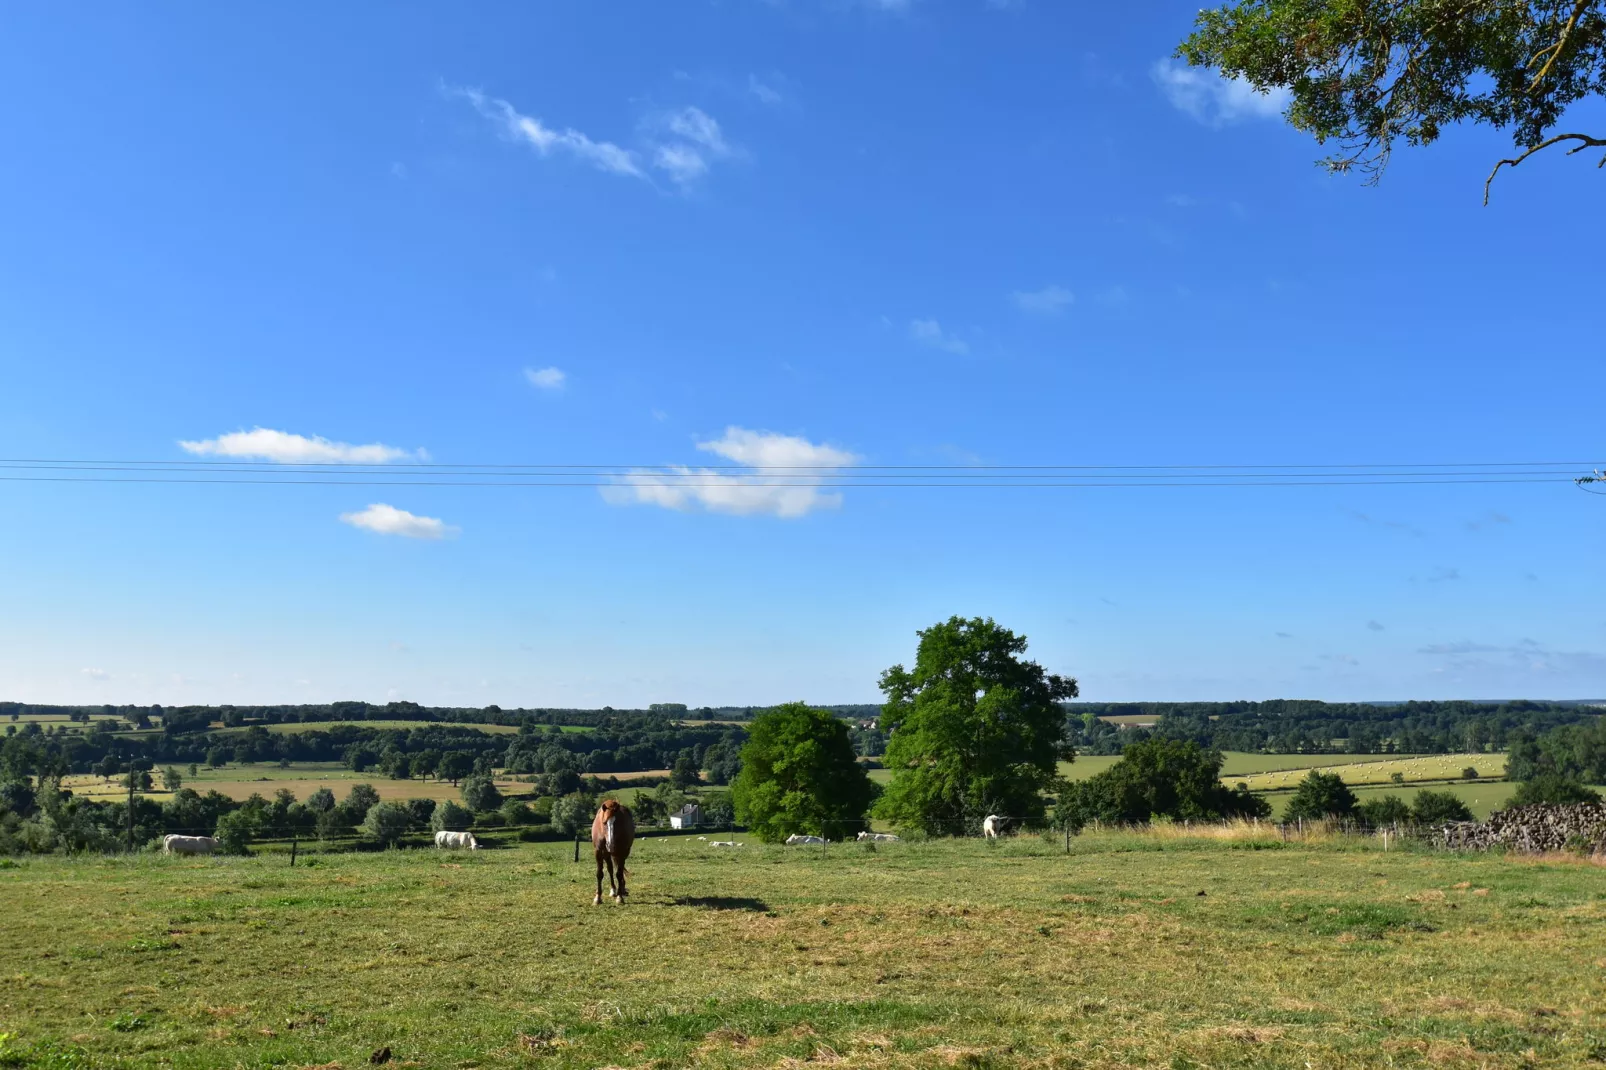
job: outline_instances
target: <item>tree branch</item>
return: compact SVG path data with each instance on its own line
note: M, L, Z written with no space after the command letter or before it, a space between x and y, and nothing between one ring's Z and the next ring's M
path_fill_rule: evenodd
M1561 142L1570 140L1581 142L1567 151L1566 155L1572 155L1591 147L1606 147L1606 140L1576 133L1568 133L1554 136L1530 147L1516 157L1499 160L1486 179L1483 204L1488 205L1490 187L1500 168L1504 166L1515 167L1537 152ZM1598 166L1606 166L1605 158Z
M1592 0L1575 0L1573 11L1556 42L1552 45L1535 54L1526 65L1530 67L1541 57L1548 55L1545 64L1529 83L1529 92L1533 92L1548 74L1564 48L1579 19Z

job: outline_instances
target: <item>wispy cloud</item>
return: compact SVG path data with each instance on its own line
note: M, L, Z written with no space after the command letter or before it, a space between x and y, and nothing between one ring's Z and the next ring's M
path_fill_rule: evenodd
M1274 633L1277 638L1284 639L1290 639L1294 637L1292 633L1282 631L1278 631Z
M785 95L777 88L761 80L755 75L749 73L747 87L750 94L761 103L772 106L779 105L785 101Z
M539 389L551 391L562 389L566 382L566 374L555 366L538 369L524 368L524 375L527 381L533 386Z
M967 343L953 334L944 332L938 321L934 319L916 319L910 321L909 328L910 337L918 343L955 354L965 354L970 351Z
M1012 296L1014 303L1024 311L1039 314L1051 315L1056 314L1075 301L1074 293L1055 283L1034 291L1015 291Z
M834 470L855 463L859 458L850 452L802 438L732 426L718 439L697 443L697 448L755 471L740 473L686 466L634 470L620 478L619 484L602 488L603 498L613 504L648 504L681 511L699 510L734 515L766 515L794 519L820 509L841 507L842 495L824 486Z
M379 443L356 445L331 440L318 436L309 436L259 427L247 431L237 431L206 440L180 440L179 446L194 455L260 460L288 464L342 463L347 464L382 464L427 456L424 450L410 451Z
M527 145L541 155L565 154L605 172L641 178L646 177L638 164L636 154L609 141L596 141L572 127L559 130L548 126L539 118L521 113L508 101L488 96L478 89L445 86L445 93L467 99L481 115L495 124L506 139Z
M105 670L98 668L89 668L87 667L80 670L81 674L90 679L98 681L110 680L110 674Z
M446 524L438 518L417 515L387 504L375 503L361 511L341 514L339 518L343 523L378 534L437 541L453 537L460 533L460 528Z
M1279 87L1263 94L1243 78L1226 79L1212 70L1190 67L1174 60L1160 60L1151 67L1151 77L1172 105L1208 126L1218 127L1247 118L1275 119L1281 116L1291 102L1291 93Z
M1366 624L1367 629L1376 632L1381 632L1386 630L1384 625L1375 620L1368 620Z
M681 185L692 182L706 174L714 161L734 156L736 151L726 138L718 122L698 107L686 107L657 117L650 125L661 140L653 149L653 165Z

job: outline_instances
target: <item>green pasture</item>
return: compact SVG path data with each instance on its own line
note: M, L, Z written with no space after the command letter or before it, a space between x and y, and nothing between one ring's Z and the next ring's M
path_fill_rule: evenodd
M590 864L573 865L571 844L535 844L454 854L424 849L287 858L38 857L0 867L7 923L0 927L0 1033L11 1033L1 1065L65 1067L359 1067L387 1048L393 1065L454 1068L905 1067L930 1068L1504 1068L1596 1065L1606 1052L1606 895L1599 868L1574 859L1533 860L1380 849L1375 841L1201 840L1167 833L1088 833L1064 845L1036 838L799 849L757 846L718 850L691 836L638 841L630 905L593 907Z
M391 780L378 771L354 772L338 762L301 762L282 769L277 763L230 764L218 770L203 766L192 777L182 763L174 763L183 776L183 786L203 793L214 790L240 801L255 793L270 797L279 789L290 789L300 801L321 787L328 787L341 797L356 783L370 783L384 801L412 798L460 799L459 788L444 780L418 779ZM126 795L126 788L120 787L116 776L108 782L90 774L77 774L64 779L63 785L79 795L100 799L118 799ZM496 782L503 794L523 794L531 787L500 776ZM158 790L140 793L161 801L169 796L167 792ZM158 789L161 783L159 768L152 774Z
M1495 810L1503 808L1508 802L1518 785L1512 782L1501 781L1479 782L1454 781L1440 784L1363 786L1354 787L1354 794L1361 803L1388 795L1393 795L1410 804L1421 789L1454 794L1465 802L1476 818L1482 820ZM1292 789L1262 793L1273 809L1273 817L1279 819L1293 793Z
M1389 784L1397 772L1405 782L1449 781L1461 778L1465 768L1475 768L1481 778L1501 778L1505 774L1506 755L1502 753L1463 753L1442 755L1424 755L1401 757L1368 755L1347 763L1326 763L1323 771L1338 775L1349 785ZM1285 767L1282 771L1233 776L1233 782L1245 781L1253 791L1271 790L1295 786L1309 772L1307 767ZM1223 777L1231 775L1224 770Z

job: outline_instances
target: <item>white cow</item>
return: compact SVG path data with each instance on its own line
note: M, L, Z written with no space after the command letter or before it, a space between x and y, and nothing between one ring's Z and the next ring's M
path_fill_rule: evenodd
M861 831L857 837L858 841L863 842L900 842L900 837L894 834L876 833L865 831Z
M435 834L434 841L437 848L453 849L464 848L471 850L477 850L479 846L476 839L472 833L442 830Z
M793 834L786 839L785 845L822 845L826 842L823 838L811 835Z
M989 815L984 819L982 827L984 836L989 839L998 839L1007 829L1007 818L997 815Z
M163 854L213 854L219 846L218 840L208 836L193 836L170 834L163 837Z
M733 841L710 841L709 845L712 847L738 847L741 845Z

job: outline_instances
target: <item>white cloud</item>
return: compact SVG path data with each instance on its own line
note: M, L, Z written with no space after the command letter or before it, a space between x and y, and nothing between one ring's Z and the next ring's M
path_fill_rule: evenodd
M105 670L98 668L86 668L80 670L81 674L90 679L100 681L104 681L110 679L110 674Z
M944 331L936 319L917 319L910 322L909 329L911 338L922 344L957 354L965 354L969 352L969 345L961 339Z
M524 375L528 382L534 387L545 390L560 390L566 383L566 374L555 366L538 369L524 368Z
M729 426L721 439L698 443L697 448L750 467L819 468L840 468L856 463L860 458L852 453L824 445L816 445L800 437L761 432Z
M440 540L453 537L460 533L460 529L446 524L441 519L416 515L384 503L376 503L359 512L340 514L340 522L379 534L429 540Z
M671 115L667 121L667 127L673 134L704 147L717 155L728 154L730 150L717 121L696 107L687 107Z
M1172 60L1159 60L1151 69L1152 78L1173 106L1209 126L1217 127L1246 118L1279 118L1290 103L1291 95L1287 89L1277 87L1263 94L1242 77L1227 79L1210 69L1194 68Z
M308 436L258 427L251 430L228 433L213 439L196 441L182 440L178 443L185 451L197 455L260 460L288 464L383 464L427 455L422 450L410 451L378 443L357 445L334 441L318 436Z
M683 466L635 470L620 478L618 485L602 488L603 498L613 504L648 504L681 511L697 509L733 515L770 515L791 520L817 510L841 507L842 496L828 487L833 470L855 463L859 458L852 453L798 437L731 427L718 439L698 443L696 448L725 458L751 469L772 469L739 474L712 469Z
M712 161L736 155L736 150L726 139L718 122L699 108L687 107L658 117L651 125L666 139L654 146L653 165L667 174L674 181L683 185L696 180L708 172Z
M673 181L684 184L699 178L708 171L709 164L699 151L689 146L681 144L657 146L654 155L654 166L666 172Z
M1039 290L1026 292L1017 291L1012 295L1015 303L1022 310L1035 313L1053 315L1074 302L1074 293L1058 285L1051 284Z
M446 92L466 98L481 115L498 125L505 138L526 144L545 157L560 151L605 172L634 177L645 177L638 164L634 153L611 142L593 140L583 133L572 128L558 130L547 126L538 118L519 113L508 101L489 97L477 89L446 87Z

